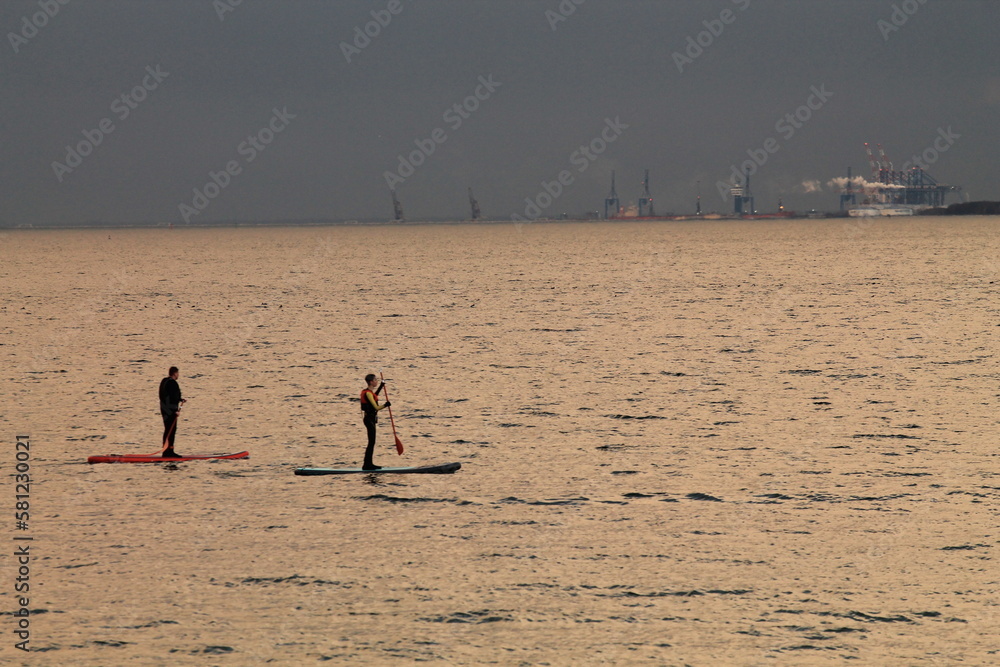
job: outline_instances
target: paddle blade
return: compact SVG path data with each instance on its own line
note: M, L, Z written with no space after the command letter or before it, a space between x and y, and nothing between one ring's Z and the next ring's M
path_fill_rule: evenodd
M403 445L401 441L397 436L395 439L396 450L398 455L402 455L404 453L404 449Z

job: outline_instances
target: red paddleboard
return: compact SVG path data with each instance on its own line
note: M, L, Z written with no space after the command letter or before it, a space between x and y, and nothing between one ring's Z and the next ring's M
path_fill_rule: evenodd
M167 463L200 460L242 459L249 458L247 450L239 453L207 455L191 455L165 458L158 455L141 455L117 454L89 456L87 462L92 464L97 463Z

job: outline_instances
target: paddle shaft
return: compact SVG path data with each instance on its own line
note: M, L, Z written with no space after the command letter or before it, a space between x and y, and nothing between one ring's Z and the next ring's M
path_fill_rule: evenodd
M396 447L398 455L402 455L404 450L403 445L396 432L394 421L391 409L389 405L388 410ZM388 392L384 382L384 378L380 370L380 380L382 383L382 388L386 398L386 401L389 402Z
M170 427L164 439L163 445L158 452L147 455L138 455L141 456L158 456L167 449L169 442L169 437L173 432L176 426L179 416L179 410L178 410Z

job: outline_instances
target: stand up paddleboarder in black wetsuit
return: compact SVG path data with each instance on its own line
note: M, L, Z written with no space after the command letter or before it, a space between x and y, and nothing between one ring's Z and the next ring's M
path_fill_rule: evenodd
M387 400L383 405L379 405L377 395L383 390L384 382L379 384L375 374L368 374L365 378L367 386L361 393L360 400L362 410L364 414L363 421L367 431L368 441L363 466L363 470L378 470L382 467L374 465L372 460L376 438L376 426L378 419L378 411L390 407L391 403Z
M164 424L163 442L164 446L161 456L165 458L177 458L178 456L173 448L176 432L177 422L182 404L186 402L181 396L181 391L178 383L179 371L177 367L170 367L168 377L162 378L159 388L160 409Z

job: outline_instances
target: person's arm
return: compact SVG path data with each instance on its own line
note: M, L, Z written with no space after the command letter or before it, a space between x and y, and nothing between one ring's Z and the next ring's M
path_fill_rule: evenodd
M366 394L370 403L374 408L377 411L390 407L391 403L387 400L383 405L379 405L375 397L375 394L370 391L369 390Z

